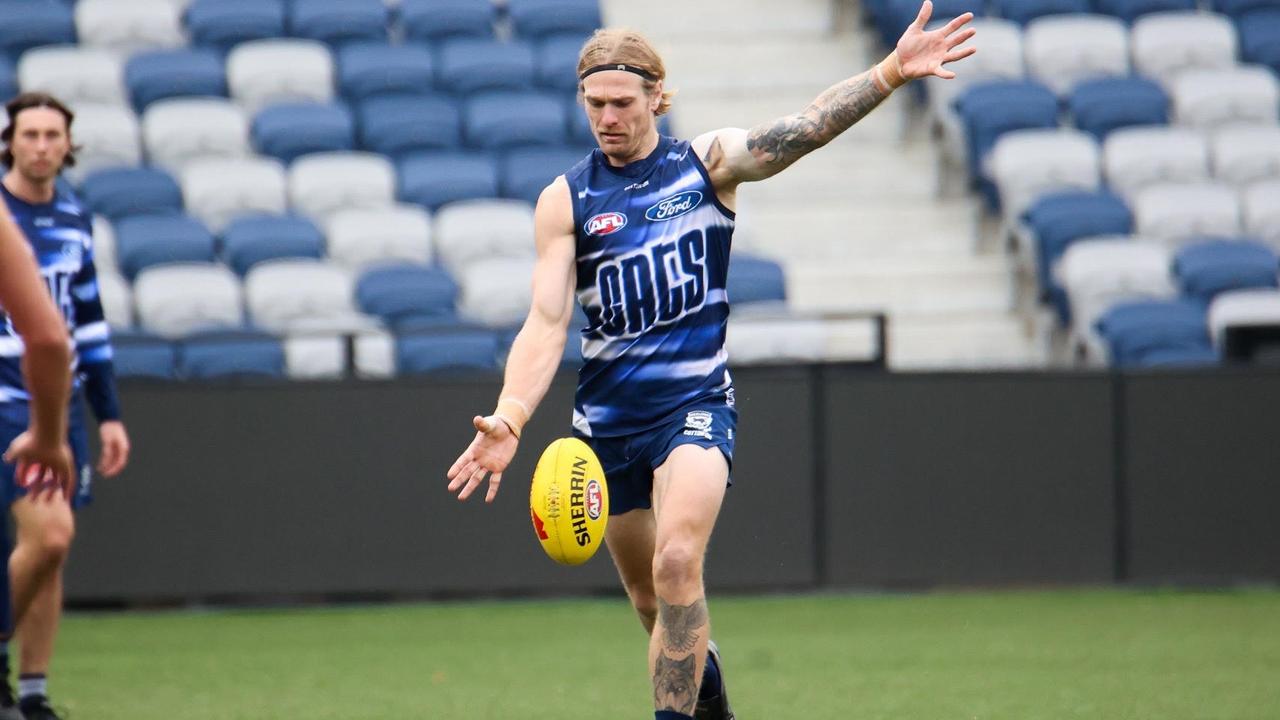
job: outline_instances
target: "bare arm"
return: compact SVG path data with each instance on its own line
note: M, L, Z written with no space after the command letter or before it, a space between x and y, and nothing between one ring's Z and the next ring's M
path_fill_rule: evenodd
M535 237L537 256L532 283L532 301L529 313L513 344L507 360L504 383L496 408L492 414L473 418L476 437L448 471L449 492L458 492L460 501L467 499L489 474L489 486L485 500L489 503L496 497L503 473L515 453L524 425L545 395L561 361L572 311L576 249L569 187L561 176L542 192L535 213Z

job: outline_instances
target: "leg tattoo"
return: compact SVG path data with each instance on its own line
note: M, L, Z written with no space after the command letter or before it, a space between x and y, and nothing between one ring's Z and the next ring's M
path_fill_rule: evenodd
M693 651L700 631L708 622L708 614L705 599L700 598L687 605L669 605L659 597L659 615L664 632L663 645L667 650L683 653Z
M693 712L697 697L695 672L696 660L692 653L679 660L667 656L665 652L660 652L657 659L654 675L655 708L659 710L673 711L689 715Z

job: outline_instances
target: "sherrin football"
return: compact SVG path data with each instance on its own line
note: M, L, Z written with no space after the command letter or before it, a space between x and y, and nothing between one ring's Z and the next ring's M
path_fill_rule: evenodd
M545 552L558 563L569 565L582 564L591 558L603 542L608 516L608 494L604 475L599 461L589 446L580 439L570 437L555 440L545 449L537 464L530 489L530 511L535 532Z

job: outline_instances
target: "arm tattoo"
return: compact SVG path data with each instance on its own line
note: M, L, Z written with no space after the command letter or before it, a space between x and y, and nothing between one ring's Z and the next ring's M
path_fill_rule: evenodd
M693 713L696 702L697 690L694 674L696 663L694 655L690 654L678 661L660 652L657 659L653 678L655 709L660 710L673 711L689 715Z
M708 624L708 615L705 599L700 598L687 605L669 605L659 597L659 621L664 631L663 640L664 647L668 650L681 653L692 651L699 635L699 631Z
M806 154L826 144L864 117L888 96L875 85L870 70L832 87L822 94L802 112L754 127L748 134L747 147L754 157L766 164L787 166Z

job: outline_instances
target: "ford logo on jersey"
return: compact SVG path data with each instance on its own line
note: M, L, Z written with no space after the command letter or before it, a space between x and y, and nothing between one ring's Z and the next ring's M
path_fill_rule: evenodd
M700 191L690 190L671 196L660 201L646 210L645 217L652 221L666 221L690 212L698 206L703 198Z
M627 217L623 214L615 212L596 214L588 220L585 226L586 234L600 236L611 234L625 227L627 223Z

